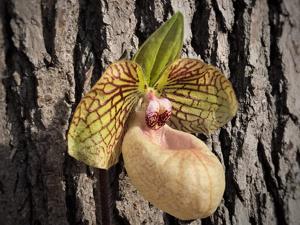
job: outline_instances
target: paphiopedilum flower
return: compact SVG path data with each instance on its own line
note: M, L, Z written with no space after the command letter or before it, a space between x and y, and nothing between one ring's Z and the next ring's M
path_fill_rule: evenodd
M221 72L213 66L196 59L178 59L182 46L183 32L183 16L177 13L154 33L142 46L132 60L124 60L111 64L90 91L83 98L75 111L68 134L68 151L71 156L91 166L104 169L108 169L117 162L122 151L126 170L132 182L144 197L159 208L181 219L191 219L207 217L215 210L221 201L225 186L225 179L223 167L217 158L203 142L189 133L210 133L224 125L237 113L237 101L231 84Z

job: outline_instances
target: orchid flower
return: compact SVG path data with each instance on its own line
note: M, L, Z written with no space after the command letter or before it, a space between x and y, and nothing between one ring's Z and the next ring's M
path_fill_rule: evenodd
M225 125L236 113L238 105L234 91L230 82L218 69L197 59L179 58L183 41L183 15L178 12L149 37L140 48L132 60L121 60L110 65L98 81L79 103L73 117L68 134L68 153L75 158L93 167L107 169L118 162L119 157L122 151L126 170L131 181L145 198L159 208L172 215L184 220L208 217L216 210L223 196L225 185L224 169L218 159L201 140L190 134L200 132L208 134Z

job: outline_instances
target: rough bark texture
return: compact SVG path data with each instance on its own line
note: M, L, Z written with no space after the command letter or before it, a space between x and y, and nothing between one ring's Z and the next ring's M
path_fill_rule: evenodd
M206 224L240 224L251 225L258 224L297 225L300 220L300 99L300 2L296 0L235 0L168 0L158 1L126 0L122 1L94 0L0 0L0 205L0 224L19 225L134 224ZM119 58L124 50L134 53L142 42L164 21L176 10L181 10L185 18L185 40L183 55L204 60L219 67L231 79L240 103L237 116L224 128L217 133L205 139L211 148L219 157L226 169L226 189L222 203L216 213L208 219L184 222L165 214L144 200L130 183L121 163L107 172L90 168L66 155L66 134L72 113L83 95L100 76L107 65ZM87 71L92 71L91 76L87 76Z

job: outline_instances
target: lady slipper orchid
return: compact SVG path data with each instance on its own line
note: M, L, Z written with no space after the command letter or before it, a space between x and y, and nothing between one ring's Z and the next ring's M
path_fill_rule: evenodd
M207 217L215 211L221 201L225 186L225 177L223 167L217 158L202 141L189 133L203 132L210 133L227 123L236 113L238 105L234 91L230 82L218 69L197 59L178 59L182 47L183 31L183 18L181 13L177 13L155 32L150 37L141 47L132 60L124 60L111 64L90 91L86 94L77 107L72 120L68 134L68 153L75 158L91 166L104 169L108 169L118 161L119 156L122 152L126 170L132 182L144 197L159 208L183 220Z

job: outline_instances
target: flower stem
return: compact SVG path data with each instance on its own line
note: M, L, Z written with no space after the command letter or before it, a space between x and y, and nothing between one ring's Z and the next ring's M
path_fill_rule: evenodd
M111 211L112 201L111 197L112 195L110 189L109 175L107 170L101 169L99 169L99 184L100 188L99 189L100 193L101 211L101 224L110 225L112 225Z

